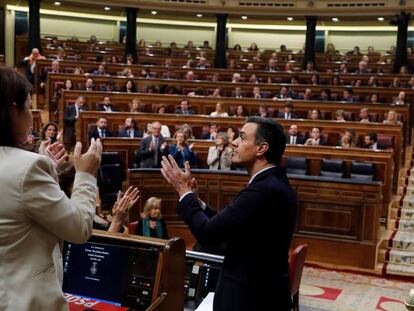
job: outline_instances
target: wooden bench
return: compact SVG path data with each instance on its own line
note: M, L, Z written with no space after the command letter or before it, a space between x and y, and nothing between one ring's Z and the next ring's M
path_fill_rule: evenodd
M299 205L293 244L304 243L309 244L311 251L307 260L365 268L374 269L377 240L378 221L380 212L381 198L381 186L376 183L354 183L350 181L311 177L290 176L289 180L298 195ZM162 212L167 224L170 235L178 235L185 239L188 245L195 241L188 228L177 216L175 210L178 199L177 194L162 176L159 170L138 169L128 171L128 185L138 186L141 196L137 208L131 210L131 220L135 220L144 203L151 195L162 198ZM249 179L248 175L235 172L216 172L200 170L192 170L192 175L196 178L199 188L199 197L218 210L223 209L231 200L245 185ZM339 257L337 249L341 249Z

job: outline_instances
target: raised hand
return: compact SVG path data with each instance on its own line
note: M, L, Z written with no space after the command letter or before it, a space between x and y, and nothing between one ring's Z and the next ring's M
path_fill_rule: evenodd
M61 164L65 162L67 157L66 151L63 144L60 142L56 142L52 144L51 143L50 138L46 140L42 141L39 148L39 153L48 157L56 168L58 168Z
M169 184L171 184L178 193L180 197L187 192L192 192L192 179L190 169L190 165L187 160L185 163L184 171L181 170L172 156L168 154L168 158L164 156L162 157L161 166L162 164L161 172L163 176Z
M92 137L90 146L87 152L81 155L82 146L81 142L77 142L75 147L74 154L74 164L76 171L86 172L95 175L101 161L102 150L102 146L101 142L99 138L96 140Z

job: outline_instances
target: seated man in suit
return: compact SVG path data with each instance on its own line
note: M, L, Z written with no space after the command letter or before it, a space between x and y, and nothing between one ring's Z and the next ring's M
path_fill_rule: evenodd
M75 138L75 124L79 116L80 111L87 111L88 109L87 105L86 104L86 97L82 96L80 96L76 99L75 104L66 106L64 113L64 143L70 144L74 142Z
M85 84L80 85L79 88L81 90L90 91L94 91L95 89L94 80L92 78L88 78L85 83Z
M177 108L175 112L175 114L181 114L190 115L194 114L194 111L191 109L189 107L190 104L188 99L182 99L180 104L180 108Z
M306 138L303 135L299 134L298 133L298 127L296 124L292 124L289 128L286 142L288 144L303 144L306 142Z
M187 161L184 172L178 166L173 157L163 158L161 171L165 179L177 191L179 198L177 212L187 224L199 243L204 246L216 245L225 242L227 245L224 262L215 293L213 307L214 311L245 311L268 310L291 311L291 303L289 276L288 252L296 217L297 201L296 195L289 184L286 174L280 163L285 147L286 138L283 132L283 128L272 119L250 117L241 129L239 137L233 142L234 150L232 157L233 164L245 167L251 177L249 184L238 193L228 206L218 211L211 208L197 197L197 184L192 175ZM269 245L278 245L272 251L272 264L264 264L269 255ZM273 286L259 286L270 279ZM276 305L269 309L269 296ZM245 234L260 231L260 238L255 234ZM279 220L275 226L275 219Z
M90 142L92 138L96 138L94 139L101 138L112 137L113 135L113 133L109 130L107 128L107 120L105 117L101 116L97 118L96 127L88 133L88 141Z
M279 118L286 119L296 119L297 117L295 113L293 113L293 104L289 101L288 101L284 104L284 108L282 112L279 112L277 117Z
M211 140L215 140L217 136L218 130L217 125L214 123L210 123L209 128L209 132L202 135L201 138L202 139Z
M168 155L168 145L164 138L161 134L161 123L155 120L151 125L151 134L149 135L141 141L140 148L137 155L138 159L136 159L139 163L139 168L160 168L161 164L162 156Z
M47 82L47 77L49 73L61 73L59 62L59 61L56 60L52 62L51 67L47 71L43 71L40 77L41 83L40 82L40 87L43 89L45 86L46 80Z
M321 131L319 128L315 127L316 128L313 128L310 134L310 138L306 140L305 145L310 146L327 145L327 141L321 137Z
M114 112L119 110L111 103L111 99L109 96L105 96L103 99L103 102L98 104L98 105L96 108L97 111L110 112Z
M378 150L377 138L377 134L375 132L371 132L364 136L364 140L362 146L362 148L365 148L374 150Z
M129 117L125 120L123 129L118 133L118 137L135 138L142 137L142 134L139 130L137 126L136 120L131 117Z

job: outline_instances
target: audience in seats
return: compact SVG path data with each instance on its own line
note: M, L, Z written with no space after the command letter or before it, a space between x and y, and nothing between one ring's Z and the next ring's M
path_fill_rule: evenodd
M273 99L286 99L291 98L291 94L289 94L289 90L288 87L284 86L283 85L280 89L279 93L276 94Z
M331 92L330 89L322 89L320 95L319 100L322 101L330 101L332 100L331 96Z
M279 118L286 119L296 119L297 117L297 116L293 111L293 106L292 102L288 101L284 104L284 108L283 111L278 113L277 117Z
M338 146L342 147L343 148L352 148L356 147L356 142L355 133L354 129L348 128L350 129L346 129L339 142L338 141Z
M102 84L99 90L102 92L118 92L119 90L115 83L115 81L111 79L109 79L103 86Z
M161 211L161 207L162 199L157 197L150 197L145 203L143 208L142 217L138 222L136 230L136 234L148 237L159 238L164 239L168 239L167 227L162 217Z
M79 88L80 90L91 91L95 91L95 89L94 80L91 78L87 78L87 81L86 79L85 84L80 85Z
M260 104L258 108L258 112L254 115L259 116L263 118L268 118L272 117L271 113L269 112L267 107L265 106L267 105L261 104Z
M73 105L68 105L65 107L64 116L64 142L67 143L72 143L74 139L75 135L75 125L81 111L88 111L88 108L86 104L86 98L83 96L79 96Z
M118 137L133 138L135 138L142 137L142 133L139 130L137 126L136 120L131 117L125 119L124 125L120 131L118 133Z
M142 103L138 97L134 97L130 103L129 104L129 112L140 112L141 110Z
M111 103L111 99L109 96L105 96L103 99L103 102L99 103L96 108L96 111L109 112L114 112L119 110Z
M279 70L279 68L277 66L277 61L274 59L270 58L268 61L268 66L267 71L274 72L280 71Z
M343 94L342 101L349 102L351 103L358 102L358 100L354 95L353 89L351 88L346 88L343 90Z
M194 111L190 108L190 104L188 100L186 99L182 99L180 104L180 108L177 108L175 112L175 114L179 114L190 115L194 114Z
M308 61L306 65L306 69L303 71L306 73L317 73L317 72L314 68L314 62L312 61Z
M397 112L395 110L391 110L389 111L388 111L386 119L382 122L385 124L395 125L399 125L403 124L397 119Z
M289 144L299 144L301 145L306 143L306 137L298 133L298 126L295 124L290 125L290 126L288 130L288 134L286 137L286 143Z
M371 94L369 100L369 102L373 104L377 104L379 103L378 96L377 94Z
M377 138L377 134L373 132L371 132L364 136L364 139L361 147L364 148L366 148L374 150L378 150Z
M358 64L358 68L355 72L355 73L360 74L364 74L369 73L368 66L367 62L363 61L360 61Z
M230 82L235 83L240 83L241 81L241 75L238 73L234 73L232 77L232 81Z
M322 119L321 117L321 113L319 109L314 109L312 110L311 110L309 118L312 120L318 120Z
M310 138L306 140L305 145L310 146L327 145L327 141L322 137L321 136L321 131L319 128L315 127L314 127L311 132L310 134Z
M102 63L100 65L99 63L98 69L93 71L92 74L94 76L109 76L109 74L107 72L107 68L106 64Z
M90 142L93 137L95 139L100 138L113 137L113 133L107 128L108 123L106 118L102 116L101 116L97 118L96 127L93 128L88 134L88 141Z
M161 123L157 121L153 121L151 125L151 133L146 137L142 139L138 153L139 167L144 168L160 168L161 164L162 156L168 155L168 145L164 138L161 134Z
M217 102L215 107L215 111L214 111L210 113L210 117L227 117L229 116L227 112L223 110L221 102Z
M210 123L209 128L209 132L202 135L201 139L211 140L215 140L217 136L218 129L216 124L214 123Z
M178 165L183 168L186 161L188 161L191 167L195 167L197 164L197 159L196 155L193 150L195 143L189 145L187 141L189 140L182 129L180 129L174 134L174 138L175 144L173 144L168 147L168 151L171 156L173 156Z
M359 115L360 122L363 123L370 123L371 121L369 115L368 108L361 108Z
M127 80L125 83L123 88L122 91L128 93L133 93L137 92L136 86L134 81L132 80Z
M206 69L210 67L210 66L207 62L206 58L202 57L200 57L199 61L196 65L195 67L199 69Z
M231 160L233 155L233 151L228 142L228 135L224 132L219 132L215 140L215 146L209 147L207 160L207 164L209 167L209 169L224 170L231 170Z

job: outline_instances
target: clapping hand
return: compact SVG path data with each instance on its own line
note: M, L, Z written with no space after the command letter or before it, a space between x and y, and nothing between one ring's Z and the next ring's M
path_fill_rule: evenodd
M180 197L184 194L192 191L192 184L193 186L192 179L190 169L190 165L188 161L185 162L184 172L181 170L176 162L172 156L168 154L168 158L164 156L162 157L161 166L162 164L161 172L166 181L173 186L178 193Z
M128 217L130 208L135 205L139 198L139 189L136 187L130 186L122 197L122 191L118 191L117 201L116 201L112 210L112 215L113 217L110 228L109 227L108 231L113 232L118 232L123 223L124 224Z
M56 169L66 160L67 156L66 151L63 144L60 142L56 142L52 144L50 139L47 139L41 142L39 149L39 154L41 154L47 156L51 161L55 167Z

